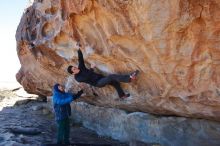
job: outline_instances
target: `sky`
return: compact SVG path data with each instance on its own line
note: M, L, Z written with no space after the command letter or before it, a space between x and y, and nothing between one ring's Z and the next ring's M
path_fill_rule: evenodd
M15 35L17 27L20 21L22 15L28 3L28 0L1 0L0 3L0 68L1 66L0 73L0 82L12 82L16 81L16 80L15 76L18 71L20 68L20 64L19 60L17 56L16 47L16 42Z

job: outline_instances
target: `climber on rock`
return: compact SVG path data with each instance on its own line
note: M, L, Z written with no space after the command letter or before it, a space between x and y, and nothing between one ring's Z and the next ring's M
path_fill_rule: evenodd
M69 118L71 114L71 108L70 103L74 100L75 100L81 96L83 92L83 90L80 90L77 94L67 93L64 90L63 86L59 84L55 84L53 90L53 104L57 126L58 131L57 136L57 144L63 144L61 143L68 144L69 144L69 139L70 125Z
M67 71L75 77L76 81L86 83L92 86L99 87L104 87L105 85L109 85L113 86L116 90L120 98L124 99L130 96L130 94L125 94L123 90L120 85L120 82L128 83L136 79L137 75L138 75L139 71L137 70L132 73L127 75L111 74L107 76L100 74L94 72L94 67L92 64L90 69L86 68L85 64L84 63L83 55L80 49L81 46L79 44L78 56L78 60L79 64L78 67L72 66L73 65L68 66Z

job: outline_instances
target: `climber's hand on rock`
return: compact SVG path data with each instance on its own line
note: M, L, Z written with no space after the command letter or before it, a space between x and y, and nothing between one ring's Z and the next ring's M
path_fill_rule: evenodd
M91 62L91 67L92 69L96 67L96 64L92 63Z
M76 44L79 48L80 49L82 47L80 43L81 42L77 42L77 44Z

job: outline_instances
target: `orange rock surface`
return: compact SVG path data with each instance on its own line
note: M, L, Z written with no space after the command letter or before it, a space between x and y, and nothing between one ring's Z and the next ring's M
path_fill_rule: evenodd
M26 9L17 30L16 36L17 42L17 51L21 64L21 68L17 75L17 79L29 93L33 93L43 95L51 95L51 91L53 84L57 82L65 84L69 78L66 69L69 64L77 65L77 50L76 43L81 42L85 60L88 66L92 63L97 64L97 71L104 74L117 73L123 74L138 69L141 71L137 81L130 84L122 84L123 88L132 95L127 101L118 101L116 92L112 87L108 86L99 89L95 88L99 96L97 97L92 96L90 87L86 90L88 97L82 99L85 101L97 105L120 108L131 111L139 111L165 115L174 115L210 119L220 121L220 0L107 0L35 0L31 6ZM75 91L79 88L76 81L71 88Z

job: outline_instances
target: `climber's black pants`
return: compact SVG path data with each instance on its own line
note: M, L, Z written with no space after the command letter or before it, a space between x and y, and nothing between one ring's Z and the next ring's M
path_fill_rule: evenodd
M111 75L104 77L97 81L96 86L99 87L104 87L105 85L109 85L113 86L116 90L120 98L121 97L125 95L125 94L123 90L120 85L120 81L121 82L129 83L130 81L130 77L129 75L125 75L111 74Z

